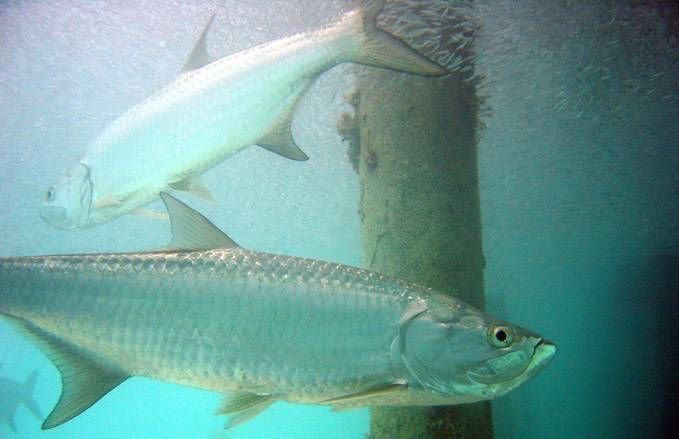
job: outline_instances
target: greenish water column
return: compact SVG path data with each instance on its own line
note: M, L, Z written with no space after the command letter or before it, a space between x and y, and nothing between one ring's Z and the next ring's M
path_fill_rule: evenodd
M371 269L447 292L480 308L484 306L483 285L484 258L482 254L476 147L477 110L478 102L472 85L464 82L457 73L436 79L404 75L376 69L366 69L359 73L357 95L350 100L356 108L353 136L346 128L351 125L344 119L344 136L350 140L350 150L360 178L361 198L359 210L362 223L362 239L365 264ZM492 438L492 428L489 403L429 408L376 408L371 411L371 439L413 438Z

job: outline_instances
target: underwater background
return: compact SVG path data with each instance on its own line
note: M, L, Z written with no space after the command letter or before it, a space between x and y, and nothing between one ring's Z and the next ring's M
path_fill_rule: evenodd
M483 97L478 152L487 311L497 316L533 329L557 343L560 351L543 373L493 404L495 438L669 437L677 410L677 353L679 206L679 14L675 1L544 2L527 0L474 1L424 2L419 13L443 3L459 9L477 30L475 68L480 76L478 94ZM217 14L207 42L210 53L221 56L318 26L339 15L348 3L343 1L149 1L133 2L74 1L0 2L0 213L0 256L145 250L160 247L169 240L169 227L162 221L129 215L95 228L70 232L50 228L38 215L38 207L47 188L85 152L88 144L110 121L175 77L212 11ZM248 148L206 173L205 181L218 203L183 197L245 248L361 265L359 184L335 125L342 112L353 111L344 99L354 83L350 66L340 66L321 76L299 106L292 128L298 145L311 157L307 163L292 162L259 148ZM221 395L136 377L121 385L82 415L60 427L46 432L24 406L16 412L17 433L0 423L0 437L57 437L360 438L368 432L368 410L333 413L326 408L277 403L249 423L223 432L224 419L213 415ZM60 386L56 370L36 348L0 321L1 375L22 382L34 369L40 372L34 397L46 415L58 397Z

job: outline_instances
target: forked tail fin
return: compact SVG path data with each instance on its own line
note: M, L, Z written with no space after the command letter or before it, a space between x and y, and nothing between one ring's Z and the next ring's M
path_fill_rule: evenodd
M23 392L24 396L23 401L24 403L37 419L42 421L44 417L40 408L34 398L33 395L35 387L35 383L39 372L35 369L23 384Z
M347 22L358 43L357 48L350 57L349 61L372 66L425 76L441 76L449 73L445 68L427 58L391 34L377 28L376 20L386 0L372 0L347 15Z

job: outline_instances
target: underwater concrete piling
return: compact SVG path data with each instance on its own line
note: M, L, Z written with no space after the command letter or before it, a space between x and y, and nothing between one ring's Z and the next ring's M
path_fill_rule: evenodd
M347 99L356 109L354 119L346 115L338 122L339 131L349 143L349 153L359 175L361 193L359 211L361 220L364 261L368 268L447 292L479 308L483 308L483 265L476 152L477 100L473 86L456 73L437 79L403 75L376 69L359 69L357 91ZM492 438L492 428L489 402L459 406L403 408L372 408L370 438Z

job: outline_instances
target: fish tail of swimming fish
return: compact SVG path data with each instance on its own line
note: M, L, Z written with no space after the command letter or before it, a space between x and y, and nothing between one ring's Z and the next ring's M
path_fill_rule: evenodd
M385 0L368 0L363 6L362 1L357 0L360 6L346 16L346 23L358 44L349 56L347 61L414 74L425 76L442 76L449 72L443 67L430 60L394 36L378 28L376 20L384 5Z
M26 380L23 385L23 401L26 406L33 414L37 419L41 420L45 419L40 408L33 396L35 388L35 384L38 376L38 371L34 370L29 376Z

